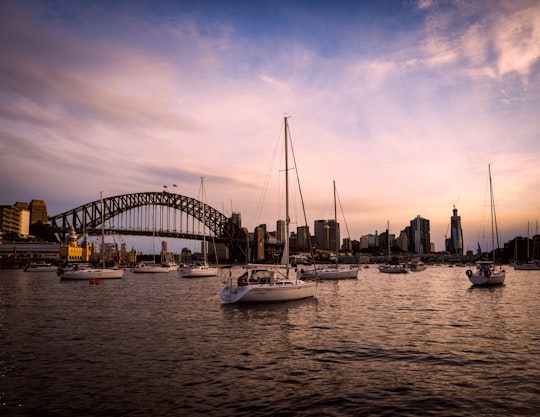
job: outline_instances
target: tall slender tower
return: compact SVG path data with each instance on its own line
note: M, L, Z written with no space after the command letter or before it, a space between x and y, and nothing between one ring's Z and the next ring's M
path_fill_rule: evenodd
M458 210L454 205L453 211L453 215L451 217L451 233L448 250L450 254L463 255L463 237L461 223L461 217L457 214Z

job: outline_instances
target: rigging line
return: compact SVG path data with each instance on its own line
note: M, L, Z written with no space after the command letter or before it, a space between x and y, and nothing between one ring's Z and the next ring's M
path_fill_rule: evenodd
M346 230L347 230L347 234L350 240L351 237L348 226L346 220L341 202L339 195L339 193L336 188L336 192L337 200L338 200L341 212L345 226Z
M300 183L299 174L296 161L295 156L290 129L288 133L289 135L289 140L291 148L291 153L293 158L295 173L296 171L296 175L298 186L299 192L302 208L304 217L304 221L308 232L308 237L310 240L310 235L309 230L306 213L304 200ZM311 251L311 244L309 244Z
M264 204L268 190L272 172L275 164L276 157L280 144L280 139L282 127L280 126L279 132L277 136L277 140L275 142L275 146L272 158L267 171L259 199L256 209L255 214L255 224L258 224L261 217Z

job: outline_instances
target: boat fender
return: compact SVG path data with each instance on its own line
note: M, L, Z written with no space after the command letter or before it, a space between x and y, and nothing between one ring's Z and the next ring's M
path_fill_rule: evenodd
M466 272L466 275L469 277L473 276L472 275L472 270L468 269Z
M489 270L485 270L484 274L485 274L486 277L489 277L491 275L491 271Z

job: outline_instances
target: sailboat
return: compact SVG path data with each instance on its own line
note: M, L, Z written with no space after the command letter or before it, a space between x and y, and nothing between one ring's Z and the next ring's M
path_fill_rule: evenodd
M153 228L152 243L153 263L141 262L134 266L131 270L132 273L167 273L171 270L168 265L156 264L155 259L155 236L156 232L155 223L155 214L153 211L152 216ZM155 205L153 209L155 212Z
M529 224L528 222L527 241L527 263L517 263L513 266L515 270L540 270L540 262L537 260L531 260L530 256L529 247L530 238L529 237ZM534 238L533 251L533 258L536 253L536 238ZM538 228L536 228L536 235L538 235Z
M359 267L348 267L340 266L338 262L339 243L336 232L336 249L335 264L332 266L320 268L316 268L312 270L305 270L301 269L298 273L298 276L302 279L338 280L339 279L356 279L358 276ZM337 228L337 213L336 190L335 181L333 181L334 199L334 220Z
M379 271L383 273L400 274L408 273L407 269L402 265L394 265L387 263L387 264L379 266ZM387 223L387 229L386 231L387 235L388 257L390 261L391 253L390 243L389 224L389 220Z
M90 267L77 268L66 270L61 270L60 275L62 280L89 280L96 284L98 279L119 279L123 278L124 270L113 268L105 268L104 243L104 228L105 216L102 192L100 192L101 212L101 248L102 268L88 268Z
M279 269L260 267L247 271L234 282L231 275L220 292L220 298L225 303L265 303L290 301L314 297L316 290L316 282L306 282L298 278L290 279L289 274L290 267L289 256L289 184L288 150L289 146L288 129L288 119L286 115L284 119L285 141L285 207L286 211L285 230L285 240L283 254L281 262L285 269Z
M499 285L504 283L506 273L504 269L499 265L496 264L496 253L498 252L499 244L498 229L495 209L495 205L490 165L488 165L489 182L490 190L490 205L492 245L492 260L482 260L477 262L475 271L468 269L466 274L473 285ZM497 251L495 248L495 238L497 242Z
M180 272L181 276L186 277L210 277L217 276L219 269L218 267L210 266L208 263L208 259L206 241L206 222L205 224L206 216L206 210L204 196L205 198L204 183L204 179L202 176L201 179L202 209L203 215L203 219L202 223L203 227L203 263L201 264L192 265L186 268L183 268Z

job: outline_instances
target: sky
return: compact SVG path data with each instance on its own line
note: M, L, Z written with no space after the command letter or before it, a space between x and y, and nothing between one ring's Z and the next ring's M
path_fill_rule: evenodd
M310 228L316 219L333 219L332 181L336 182L341 209L342 238L350 234L352 239L387 228L396 235L418 215L430 220L431 238L436 250L443 250L454 204L461 216L465 249L475 250L489 215L488 170L490 163L501 240L526 235L529 221L532 235L540 216L540 3L536 1L397 0L393 1L95 1L59 0L53 1L3 0L0 9L0 205L42 198L47 204L49 215L59 214L104 196L168 189L196 199L204 176L207 203L227 215L236 210L249 230L264 222L274 231L276 219L284 217L277 190L282 179L278 152L283 140L283 116L288 115L296 166Z

